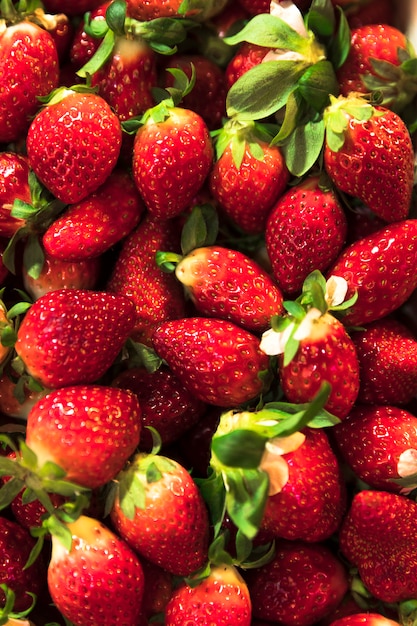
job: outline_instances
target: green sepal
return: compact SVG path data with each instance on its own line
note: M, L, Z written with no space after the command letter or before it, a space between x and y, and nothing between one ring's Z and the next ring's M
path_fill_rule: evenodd
M376 112L374 106L364 97L356 97L336 98L330 94L330 104L325 110L323 114L325 126L325 141L330 150L337 152L343 147L345 140L345 134L348 128L350 118L362 122L369 120Z
M306 28L314 32L319 38L328 38L334 33L336 21L335 18L334 8L330 0L313 0L309 9L305 17Z
M44 520L43 524L47 531L53 536L58 539L67 551L70 552L72 547L72 535L69 527L55 516L51 516L45 520Z
M13 478L4 483L0 490L0 510L5 509L18 495L21 491L24 486L24 482L17 477L13 477ZM7 475L2 472L1 471L1 475Z
M29 276L35 280L39 278L45 262L45 255L42 247L40 243L38 235L34 234L30 234L27 238L23 253L23 264Z
M114 49L116 38L115 33L109 29L104 36L102 41L95 53L83 67L76 72L77 76L83 78L94 75L110 58Z
M279 143L284 156L287 167L291 174L296 177L301 177L314 167L320 156L323 148L325 137L325 125L322 117L320 116L296 127L286 139Z
M334 35L327 46L328 59L330 60L335 70L338 70L345 62L348 56L351 46L351 32L348 20L345 13L341 7L337 5L335 8L338 12L338 26Z
M270 437L262 435L253 430L237 429L227 434L213 437L212 444L212 451L220 462L229 467L238 467L242 469L255 469L259 467L266 443Z
M145 487L139 475L134 470L126 474L123 475L123 480L120 480L118 489L119 489L118 493L120 505L122 512L129 520L133 520L135 515L136 509L145 509L146 503L146 496Z
M204 500L206 503L209 513L214 538L217 537L221 529L224 516L226 510L225 505L225 492L222 474L216 471L213 467L209 466L207 470L207 477L194 479Z
M120 364L123 368L127 368L129 369L137 367L144 367L148 373L153 373L159 369L162 364L162 360L152 348L144 344L137 342L130 338L129 337L124 346L124 353L123 358Z
M10 619L14 619L19 621L24 619L29 616L36 604L37 598L36 594L27 591L26 594L30 597L32 601L29 607L22 611L14 611L15 600L16 598L15 593L6 583L1 583L0 588L3 592L5 597L5 602L2 608L0 606L0 626L8 625Z
M329 103L329 94L338 95L339 91L339 85L332 64L327 60L322 60L307 68L298 81L298 90L307 103L317 112L322 112Z
M157 251L155 255L155 260L156 264L162 271L166 273L170 273L174 272L177 265L183 258L183 256L179 254L173 252Z
M105 20L109 28L117 35L124 35L125 29L125 23L127 12L127 3L123 0L113 0L106 10L105 16Z
M217 210L209 203L194 206L187 218L182 229L181 236L181 248L183 256L185 256L195 249L201 247L214 245L217 239L219 230L219 220Z
M225 473L224 478L226 489L226 509L232 521L235 525L244 535L250 539L254 538L258 532L263 516L268 496L269 484L268 474L258 469L249 470L231 469Z
M159 54L168 55L174 54L177 50L177 45L185 41L189 31L197 26L196 22L189 19L164 17L142 22L130 18L126 18L125 23L125 30L127 35L144 39L152 49Z

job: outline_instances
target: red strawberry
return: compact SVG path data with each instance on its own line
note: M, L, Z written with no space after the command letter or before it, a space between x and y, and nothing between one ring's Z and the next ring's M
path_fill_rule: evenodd
M290 176L280 148L270 144L272 137L262 131L260 125L239 120L229 120L223 127L216 139L217 158L210 175L209 184L212 195L217 201L222 212L244 231L253 234L264 232L268 214L275 201L280 197L286 188Z
M62 388L52 391L38 401L29 412L27 422L26 443L37 456L40 467L47 461L52 461L64 469L68 480L92 489L102 486L114 478L123 467L138 445L141 431L140 406L136 396L127 390L97 385L80 385Z
M63 545L61 537L52 534L52 553L47 576L48 586L53 602L65 618L76 624L110 626L131 626L138 623L141 610L144 586L144 573L137 557L127 544L100 522L87 516L81 516L78 520L67 525L68 530L72 537L69 545Z
M199 423L206 409L206 405L189 392L175 375L166 366L161 365L155 372L148 372L145 367L133 367L123 371L111 382L113 386L132 391L138 398L141 411L142 432L140 442L140 450L152 450L152 436L146 427L152 427L158 431L163 446L177 440L192 426Z
M39 385L33 385L29 377L23 375L19 376L12 368L10 363L7 363L0 378L0 413L10 418L15 418L19 420L26 420L30 410L35 403L49 391L47 389L39 388Z
M312 270L324 271L334 262L344 245L347 233L347 222L345 214L333 190L323 189L317 176L311 176L293 186L276 201L268 216L265 233L266 247L272 266L273 275L283 291L288 294L300 293L305 278Z
M188 389L204 402L224 407L234 407L254 399L264 390L265 384L263 377L268 370L269 358L260 350L258 337L228 321L214 318L191 317L162 323L155 331L152 338L154 348L159 356L166 361L168 365Z
M78 24L73 37L69 53L70 60L70 64L74 72L86 64L92 57L102 42L102 38L98 37L94 37L86 27L86 23L84 19ZM108 0L105 2L97 2L97 8L90 11L88 24L94 20L95 25L100 19L104 24L107 8L114 0Z
M318 543L308 544L297 541L291 542L279 539L276 544L276 552L272 560L266 564L247 572L246 577L253 606L253 614L256 618L269 620L274 623L284 626L308 626L315 624L338 606L348 589L347 571L342 563L326 545Z
M159 18L184 16L181 5L183 0L148 0L145 4L139 0L127 0L127 15L140 21L147 21ZM226 0L210 0L202 4L199 0L191 0L187 5L185 15L203 21L220 12L226 4Z
M368 324L360 330L354 331L351 336L355 346L360 366L360 388L357 400L362 403L403 405L409 403L417 393L417 340L410 328L399 320L384 317L384 318Z
M45 96L58 86L59 74L59 62L56 47L52 36L43 28L19 16L15 8L11 13L9 23L7 15L1 15L7 19L0 35L1 49L1 63L2 67L0 97L0 143L6 143L23 138L29 126L31 117L36 113L40 106L38 96Z
M359 613L343 617L336 620L331 623L331 626L400 626L399 622L395 621L380 614L366 612L368 613Z
M47 253L54 257L69 261L96 257L102 254L130 233L137 225L144 210L144 206L133 181L129 173L120 169L115 169L99 189L80 201L67 208L49 227L43 235L43 244Z
M327 272L328 276L340 276L348 282L348 298L356 291L358 295L357 300L343 318L343 323L349 325L360 325L369 323L390 314L404 304L417 286L417 275L414 269L417 263L417 221L410 219L391 224L345 247L333 265Z
M104 99L92 92L78 92L72 89L62 88L58 92L54 93L49 101L33 120L27 133L27 152L31 168L42 182L57 198L66 203L77 203L99 188L105 181L115 167L120 152L122 133L119 120Z
M357 405L343 422L332 429L332 434L343 459L358 477L374 489L380 489L399 493L402 489L409 491L417 486L417 418L409 412L397 407L384 405L370 406Z
M185 315L185 302L182 289L175 277L161 271L154 260L157 250L178 250L180 237L178 224L174 221L162 222L146 214L144 219L124 241L120 253L117 258L106 288L110 292L130 298L134 302L136 309L134 328L131 335L137 341L150 345L153 332L156 326L162 322L171 319L180 318Z
M144 574L144 593L142 605L142 614L146 619L150 619L155 616L164 612L167 603L173 590L174 582L172 575L167 571L141 557L141 563Z
M195 586L184 583L174 591L167 605L165 613L165 626L182 626L186 621L204 626L229 624L231 626L251 626L251 601L247 585L236 567L232 565L219 565L211 567L208 577Z
M384 107L378 106L374 107L362 97L354 95L346 98L341 96L337 99L331 96L331 103L324 112L326 131L324 154L324 166L329 176L339 190L361 200L366 205L377 215L387 222L393 222L404 219L409 215L411 196L414 183L414 151L409 131L403 120L394 112Z
M0 237L11 238L17 230L23 226L25 222L23 218L17 218L11 215L13 204L16 199L20 200L29 204L32 202L28 178L30 170L27 157L23 155L11 152L0 152Z
M355 495L350 508L343 522L339 537L339 543L342 553L357 569L362 582L374 597L388 603L396 603L416 597L417 591L417 503L403 496L385 491L364 490Z
M116 530L137 553L171 573L180 576L188 576L205 565L208 558L209 524L208 512L204 501L194 481L186 469L177 462L169 458L152 454L138 453L129 466L117 476L117 488L110 514L111 520Z
M48 12L53 13L57 13L62 12L70 16L77 15L81 15L88 11L91 11L97 8L101 4L100 0L46 0L42 3Z
M53 388L81 383L87 384L100 378L113 363L133 328L135 319L134 306L131 300L124 296L104 292L75 289L60 289L48 293L39 298L30 308L19 327L15 349L27 372L43 386Z
M270 48L247 42L243 42L228 64L225 70L225 76L227 85L229 90L235 82L246 72L262 62L263 59L270 50Z

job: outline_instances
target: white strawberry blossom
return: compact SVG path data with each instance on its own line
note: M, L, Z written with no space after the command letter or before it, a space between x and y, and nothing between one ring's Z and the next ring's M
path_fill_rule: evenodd
M400 456L398 461L397 468L398 473L401 478L406 478L413 475L417 473L417 449L411 448L404 451ZM417 487L417 479L415 485L410 485L400 491L406 495L408 493Z
M265 446L265 450L261 460L259 468L268 474L269 482L269 496L274 495L281 492L283 488L288 481L289 477L289 472L288 463L282 455L295 451L305 442L305 435L300 432L296 432L286 437L277 437L267 442Z
M342 277L333 275L326 281L326 286L325 299L329 307L336 306L340 305L345 299L348 289L348 282Z

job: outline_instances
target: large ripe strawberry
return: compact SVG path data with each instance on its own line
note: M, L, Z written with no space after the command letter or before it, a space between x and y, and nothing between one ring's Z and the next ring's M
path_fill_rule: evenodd
M208 577L199 582L196 586L184 583L174 590L166 607L165 616L165 626L181 626L186 622L206 626L227 624L231 626L250 626L251 622L252 608L251 600L246 582L235 566L231 565L219 565L211 567Z
M166 320L181 318L185 315L185 301L182 288L174 276L161 271L156 263L155 256L158 250L179 250L180 231L177 223L173 220L162 222L146 214L140 223L124 241L109 278L106 288L109 292L128 297L134 302L136 309L134 326L132 337L137 341L150 345L153 332L157 325Z
M71 536L69 544L62 542L62 538L52 533L52 552L47 575L48 587L52 600L63 616L75 624L82 624L86 626L115 626L131 626L138 623L141 610L144 586L144 574L138 558L125 542L98 520L84 515L77 520L68 524L67 529Z
M409 219L393 223L345 247L333 265L327 272L328 276L334 275L344 278L348 284L348 298L357 291L358 299L342 318L344 324L358 326L380 319L393 312L405 303L417 286L417 276L415 269L417 262L417 220Z
M324 166L332 181L340 191L359 199L387 223L405 219L409 214L411 197L414 183L414 151L409 131L405 123L397 113L382 106L372 106L364 97L353 95L349 97L331 97L331 102L324 112L326 131L324 154Z
M75 289L59 289L45 294L34 303L26 314L18 330L15 350L27 373L48 389L81 383L87 384L98 380L113 363L133 328L135 320L134 304L128 297L105 292Z
M104 99L97 94L81 86L73 89L62 88L52 94L49 100L32 121L27 134L27 150L30 166L41 181L57 198L66 203L75 203L85 198L101 186L113 170L119 157L122 138L122 132L119 119Z
M319 543L308 544L298 541L278 540L276 544L276 551L272 560L264 565L247 572L246 577L253 607L253 617L267 620L285 626L309 626L317 623L340 604L348 588L348 577L345 567L335 554L326 545Z
M5 19L0 38L1 53L0 104L0 144L23 139L29 126L31 117L38 111L40 104L38 97L43 97L58 86L59 76L59 63L57 51L53 38L45 29L19 15L16 9L9 2L9 9L1 16Z
M339 536L339 543L342 553L357 569L362 582L374 597L388 603L394 603L415 598L417 593L417 506L416 502L404 496L388 492L368 489L358 492L354 497L350 508L343 522Z
M58 389L50 392L33 406L27 419L26 443L36 455L40 466L49 461L54 462L66 471L66 479L92 489L102 486L113 479L136 449L140 440L141 424L141 411L137 397L127 390L98 385L77 385Z
M250 121L232 120L226 122L216 137L216 148L217 158L210 175L209 184L212 195L217 201L222 212L231 220L246 232L253 234L264 232L268 212L286 188L290 177L281 148L270 143L272 138L260 125Z
M117 487L110 515L112 523L118 533L137 553L176 576L188 576L206 564L208 558L209 524L208 510L195 482L187 470L176 461L161 455L138 453L124 471L118 474L116 481Z
M357 405L343 422L332 429L332 435L343 458L348 465L359 478L374 489L381 489L398 493L402 490L408 492L417 487L417 418L407 410L393 406L383 405L371 406Z
M288 294L296 294L301 291L304 280L311 271L316 270L324 271L334 262L344 245L347 233L347 218L339 201L333 190L321 188L318 176L310 176L303 181L294 185L276 201L268 216L265 233L266 247L272 266L273 275L283 291Z
M125 237L136 227L144 210L144 205L129 172L117 168L112 172L104 183L94 192L84 199L68 207L49 227L43 235L42 241L47 253L54 257L68 261L86 259L99 256Z
M153 346L159 356L164 359L183 384L199 398L209 404L225 407L234 407L255 399L265 388L265 378L269 365L269 359L259 348L259 337L229 321L215 318L191 317L164 322L156 329L152 338Z
M360 365L360 387L358 397L359 402L369 404L381 404L404 405L410 402L417 394L417 338L409 327L398 319L384 317L369 324L351 333Z

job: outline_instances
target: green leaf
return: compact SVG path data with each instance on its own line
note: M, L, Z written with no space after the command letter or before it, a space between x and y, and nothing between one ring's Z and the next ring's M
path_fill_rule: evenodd
M326 60L321 60L316 63L307 69L300 78L298 84L298 90L302 96L315 111L322 112L329 103L329 94L337 95L339 91L339 85L331 63Z
M24 486L24 482L18 478L14 477L9 480L3 484L3 485L0 489L0 510L6 508L18 495Z
M259 529L263 516L268 495L269 481L267 474L259 470L239 470L229 470L226 475L225 482L227 481L226 502L227 511L231 519L238 529L249 539L253 539L256 535Z
M32 215L36 213L38 209L32 204L24 201L18 198L16 198L13 203L13 205L10 213L13 218L25 220L29 219Z
M112 30L108 30L105 35L99 47L94 54L85 65L76 72L77 76L84 78L94 75L109 59L113 52L116 38L115 34Z
M218 233L219 225L218 216L217 212L213 206L209 204L195 206L187 218L184 224L181 235L181 249L184 257L192 251L200 247L213 245L216 241Z
M301 92L296 87L288 96L287 102L285 108L285 112L284 119L278 133L274 137L271 142L272 145L282 145L291 135L297 127L300 108L304 101L301 96Z
M304 61L285 60L281 61L272 60L255 66L243 74L232 86L228 91L226 103L228 117L239 116L249 120L260 120L273 114L283 107L307 65Z
M182 255L172 252L167 252L158 250L155 255L155 262L158 267L165 273L171 273L175 271L176 267L181 261L184 257Z
M268 437L262 436L253 430L237 429L227 434L213 437L212 444L212 450L222 464L229 467L237 467L245 469L254 469L259 467Z
M109 28L115 33L119 35L124 35L124 31L126 15L126 2L123 0L113 0L106 10L105 17L107 23Z
M268 48L278 48L298 52L302 54L306 52L310 43L308 39L302 36L280 17L272 15L268 13L261 13L253 17L239 32L234 35L224 38L224 41L230 45L235 45L242 42L247 42Z
M335 19L334 8L330 0L313 0L305 18L306 26L309 30L311 30L318 36L322 38L329 37L333 34L335 26Z
M1 330L0 337L1 345L5 347L12 347L15 345L17 338L17 334L13 327L6 324Z
M146 472L146 479L147 483L153 483L158 482L162 479L163 475L156 463L152 463L147 467Z
M328 46L328 58L331 62L335 70L338 70L345 62L349 53L351 45L351 33L349 24L345 12L339 5L336 8L338 12L338 27L334 36L331 40Z
M119 498L121 509L128 519L133 519L135 514L136 508L145 509L146 503L146 490L139 474L132 468L119 483Z
M321 117L313 121L309 121L305 124L297 127L295 130L281 146L285 159L286 164L290 172L296 177L300 177L307 173L314 166L320 155L324 144L325 130L323 119Z
M225 511L225 498L226 494L222 474L209 466L207 478L196 478L195 481L199 489L208 508L214 536L216 538L221 529Z
M37 235L32 234L28 238L26 242L23 254L23 263L28 275L34 279L38 279L44 266L45 256L44 252Z
M70 530L67 525L63 523L55 516L51 516L47 521L47 527L51 535L57 538L68 552L70 552L72 547L72 535Z

